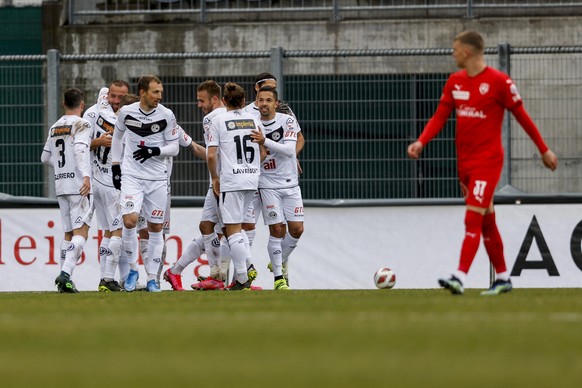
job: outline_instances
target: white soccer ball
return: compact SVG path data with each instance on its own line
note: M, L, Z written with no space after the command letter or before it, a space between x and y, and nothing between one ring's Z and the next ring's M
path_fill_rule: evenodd
M374 282L377 288L382 289L390 289L394 287L396 280L396 276L394 272L389 268L381 268L374 274Z

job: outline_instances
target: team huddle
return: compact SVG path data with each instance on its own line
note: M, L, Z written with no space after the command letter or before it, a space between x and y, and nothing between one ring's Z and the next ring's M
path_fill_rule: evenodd
M181 272L205 252L211 273L191 286L196 290L242 290L261 289L252 285L257 276L251 253L256 224L261 213L269 231L268 247L269 268L273 273L275 290L289 290L288 260L303 231L303 203L298 180L300 169L297 157L305 142L293 112L278 97L275 76L261 72L255 82L256 99L247 106L243 87L229 81L223 89L213 80L206 81L197 86L197 104L204 114L203 125L205 147L198 144L179 126L172 111L161 104L163 86L160 79L151 75L141 77L138 82L138 95L129 94L129 83L118 80L100 91L97 103L84 112L83 92L75 88L67 89L64 94L65 113L50 129L40 160L55 169L55 188L65 234L61 246L61 272L54 281L59 292L78 293L71 277L88 236L89 226L95 212L98 228L104 231L99 249L101 274L98 289L103 292L144 290L159 293L161 276L177 291L183 291ZM172 161L181 148L189 148L197 158L206 160L210 178L210 186L203 205L199 237L191 241L175 264L165 271L165 235L169 233ZM144 286L139 281L138 255L142 257L147 278ZM233 262L233 281L227 278Z

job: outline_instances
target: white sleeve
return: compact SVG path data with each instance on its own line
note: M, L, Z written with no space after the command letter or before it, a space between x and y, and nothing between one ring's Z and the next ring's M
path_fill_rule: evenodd
M74 144L74 152L77 165L82 174L83 177L91 177L91 168L89 147L83 143L79 142Z
M50 150L45 146L41 155L41 161L42 163L51 167L55 167L54 166L52 159L52 154Z
M172 140L167 141L168 143L164 146L160 147L160 157L173 157L178 155L179 151L179 143L177 138Z
M288 157L294 157L296 150L296 141L284 140L282 143L276 142L266 137L264 145L266 147L272 151L280 153Z
M120 124L121 118L118 118L115 125L115 128L112 139L112 143L110 152L112 163L120 163L122 159L123 148L124 132L125 128L123 129L120 128L121 122Z

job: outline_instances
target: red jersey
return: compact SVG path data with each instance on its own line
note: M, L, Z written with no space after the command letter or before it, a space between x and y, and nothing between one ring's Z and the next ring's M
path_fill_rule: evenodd
M515 85L508 75L488 66L475 77L468 76L466 70L461 70L452 74L445 85L439 104L439 108L418 139L425 145L441 130L453 109L456 110L457 123L456 128L456 142L458 165L459 171L472 170L476 168L495 169L500 169L503 163L503 150L501 136L504 113L506 109L513 110L523 103Z

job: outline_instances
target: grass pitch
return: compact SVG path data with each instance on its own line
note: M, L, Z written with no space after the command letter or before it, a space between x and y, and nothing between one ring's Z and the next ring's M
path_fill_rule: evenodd
M517 290L497 297L481 297L476 290L468 290L464 296L453 296L442 290L406 290L251 292L167 292L152 294L142 292L111 294L87 292L79 294L33 293L0 293L0 386L5 387L133 387L230 386L253 387L486 387L504 385L516 387L579 387L582 376L582 289Z

